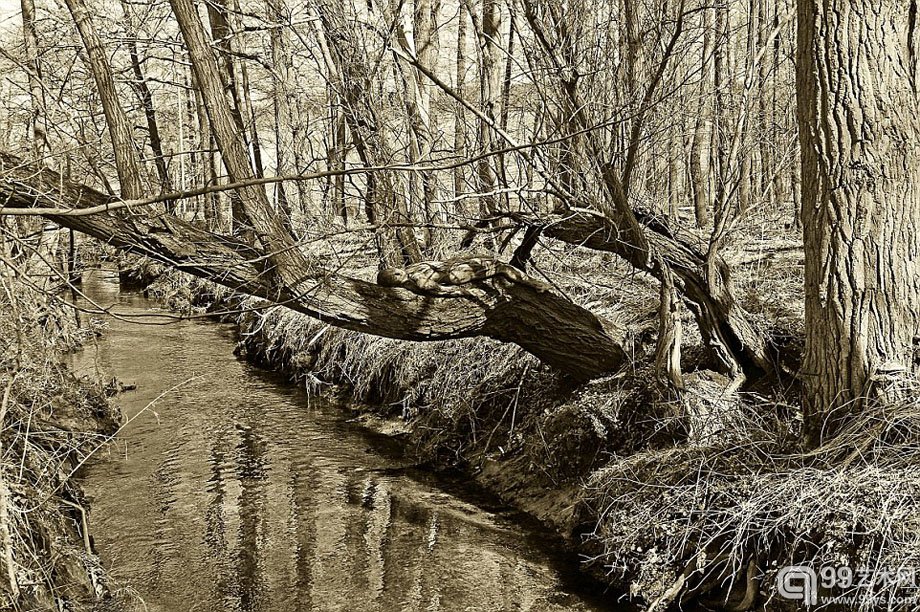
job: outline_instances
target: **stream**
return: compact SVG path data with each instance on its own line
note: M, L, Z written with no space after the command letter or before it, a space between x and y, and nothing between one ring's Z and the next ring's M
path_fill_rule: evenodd
M531 521L461 484L413 468L392 440L367 433L343 410L233 356L234 328L204 320L174 321L139 293L120 293L115 272L101 271L86 274L83 290L90 299L130 318L107 317L105 334L71 359L78 374L106 376L137 387L116 399L128 422L114 442L100 450L85 466L83 485L91 504L90 522L96 549L118 584L144 609L154 612L362 610L394 611L619 610L613 599L579 578L576 558L559 551L552 536Z

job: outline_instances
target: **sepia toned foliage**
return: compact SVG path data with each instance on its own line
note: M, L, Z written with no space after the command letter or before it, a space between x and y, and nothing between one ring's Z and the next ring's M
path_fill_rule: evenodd
M339 341L363 346L352 332L407 342L482 338L519 346L576 388L649 369L657 430L673 433L674 455L686 467L714 426L735 444L745 430L774 456L795 449L832 465L840 439L888 405L913 407L907 392L920 367L920 296L915 3L875 2L640 0L422 0L349 3L339 0L158 0L149 3L22 0L20 20L0 34L0 223L8 261L20 266L35 254L63 276L73 269L74 231L239 292L280 304L340 333ZM752 540L731 548L732 576L745 584L734 598L749 607L757 592L748 564L761 562ZM671 543L666 548L683 569L654 596L660 606L672 605L695 570L698 557ZM595 478L598 505L609 505L626 478L624 462ZM719 545L734 523L728 519L701 527ZM667 474L684 505L693 495L678 470ZM739 415L747 397L774 420ZM646 488L628 486L624 496L632 504L647 503ZM46 220L71 232L39 231ZM775 465L808 468L785 457ZM760 507L781 507L770 493ZM699 383L708 370L720 384ZM646 471L645 454L630 459Z

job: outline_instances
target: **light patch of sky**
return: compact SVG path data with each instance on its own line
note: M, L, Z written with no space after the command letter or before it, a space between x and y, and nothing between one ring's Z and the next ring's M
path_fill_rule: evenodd
M5 33L10 32L21 26L20 14L21 12L20 0L0 0L0 33Z
M0 0L0 22L4 22L19 16L21 6L19 0Z

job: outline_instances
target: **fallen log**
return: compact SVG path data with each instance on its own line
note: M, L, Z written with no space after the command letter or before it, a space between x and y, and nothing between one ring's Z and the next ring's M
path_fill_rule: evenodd
M54 209L98 207L101 211L87 215L42 215L59 225L87 234L120 249L148 256L178 269L241 292L276 302L336 327L404 340L427 341L479 336L517 344L546 363L581 381L617 370L627 358L625 327L602 321L591 312L554 293L541 291L525 283L479 282L471 294L447 298L420 295L401 288L379 286L372 282L319 268L313 261L303 273L303 281L279 284L278 278L264 263L276 253L266 253L235 238L214 233L169 214L151 215L126 208L113 212L104 210L105 206L119 201L90 187L69 181L50 169L28 165L12 155L0 152L0 215L5 208L31 208Z

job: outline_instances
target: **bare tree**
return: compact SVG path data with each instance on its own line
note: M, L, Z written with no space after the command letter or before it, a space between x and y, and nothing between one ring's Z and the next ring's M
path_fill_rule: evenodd
M394 163L396 156L393 145L387 135L377 106L382 96L378 96L376 103L372 91L376 74L351 24L347 23L341 4L331 0L318 0L317 7L331 60L334 64L347 125L354 141L357 153L365 166L381 168ZM383 171L367 176L366 209L369 222L383 226L377 238L377 246L381 262L391 266L417 262L422 259L420 246L414 232L407 226L412 222L402 178L394 173ZM392 230L389 224L396 224L396 228Z
M49 151L49 147L46 122L45 97L42 81L42 67L38 53L38 38L35 22L35 9L34 0L21 0L21 10L23 26L23 37L31 106L27 137L32 144L32 154L35 159L40 159Z
M92 22L91 15L84 0L65 0L84 44L91 72L96 83L114 151L121 193L124 198L141 198L145 193L142 165L133 136L132 125L121 105L105 50Z
M153 159L160 182L160 188L162 192L172 191L172 181L167 166L162 143L161 133L152 94L142 65L142 61L137 44L138 32L135 25L131 6L127 1L122 0L122 9L125 15L126 35L126 41L134 79L129 82L140 102L144 112L149 139L150 147L153 153ZM171 204L167 203L167 208L171 208Z
M273 90L272 98L275 122L275 164L276 174L281 176L293 174L295 154L295 134L294 99L295 91L292 79L292 64L286 14L287 10L284 0L266 0L271 24L270 35L271 54L274 71L272 76ZM286 219L290 220L292 208L300 208L300 203L296 201L293 193L289 193L282 182L275 185L275 206L279 209ZM297 206L292 206L291 200L295 200Z

